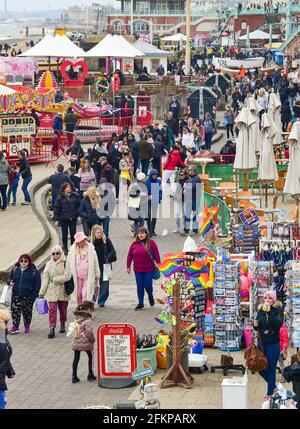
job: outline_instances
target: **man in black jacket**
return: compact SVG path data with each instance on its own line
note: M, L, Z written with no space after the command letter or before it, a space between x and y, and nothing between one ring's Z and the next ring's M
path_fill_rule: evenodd
M78 194L72 191L71 184L66 181L61 187L59 196L57 197L56 202L54 208L54 215L53 220L56 222L60 222L62 233L62 240L64 251L67 255L68 251L68 228L70 232L71 244L73 244L77 226L77 219L79 215L80 202L80 198Z
M62 164L58 164L55 173L51 175L48 179L48 183L51 184L52 200L52 208L54 208L55 204L57 198L62 184L66 182L70 183L73 191L75 191L75 188L68 175L64 173L64 167Z
M199 214L201 195L201 182L200 178L197 173L197 166L191 165L187 169L189 178L187 182L185 183L183 191L184 197L184 232L180 234L186 237L189 233L190 227L192 226L193 233L192 235L198 235L199 225L197 218ZM192 218L192 225L191 224L191 216Z
M117 143L113 145L110 151L107 156L107 159L109 163L112 167L113 171L112 183L114 184L116 191L116 198L118 201L119 195L119 172L120 172L119 168L119 164L122 157L121 153L118 149L119 144Z

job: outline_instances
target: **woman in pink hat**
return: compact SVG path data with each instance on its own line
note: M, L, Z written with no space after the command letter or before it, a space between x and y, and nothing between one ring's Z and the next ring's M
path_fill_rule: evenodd
M268 366L266 370L259 373L267 383L267 394L263 400L268 400L276 387L276 370L280 352L280 330L284 320L283 307L280 301L277 300L276 293L274 290L269 290L264 295L264 303L259 307L256 319L254 323L254 327L259 333L265 355L268 361Z
M100 273L97 255L94 246L87 241L88 239L83 232L79 232L74 235L75 242L70 248L66 264L66 272L67 270L66 279L73 277L74 283L74 293L76 293L77 299L77 304L80 305L82 301L94 301L99 291L99 285Z

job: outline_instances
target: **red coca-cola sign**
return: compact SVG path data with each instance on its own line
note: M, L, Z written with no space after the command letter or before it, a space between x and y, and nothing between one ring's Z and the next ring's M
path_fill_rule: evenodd
M126 324L101 324L97 331L98 372L98 378L105 377L130 377L136 369L136 330L132 325Z

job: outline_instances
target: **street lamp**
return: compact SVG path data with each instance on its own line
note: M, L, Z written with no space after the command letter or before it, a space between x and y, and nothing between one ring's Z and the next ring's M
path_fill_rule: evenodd
M190 18L191 14L190 7L191 5L190 0L186 0L186 43L185 62L185 66L186 74L189 75L191 74L191 57L190 38Z

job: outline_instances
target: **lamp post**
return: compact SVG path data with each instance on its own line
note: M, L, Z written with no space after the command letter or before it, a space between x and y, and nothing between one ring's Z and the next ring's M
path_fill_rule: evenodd
M286 15L286 40L285 38L286 42L291 35L292 33L292 24L291 17L292 19L291 6L291 0L287 0Z
M186 43L185 62L185 66L186 74L189 75L191 74L191 57L190 38L190 18L191 14L190 7L191 5L190 0L186 0L186 38L187 36Z

